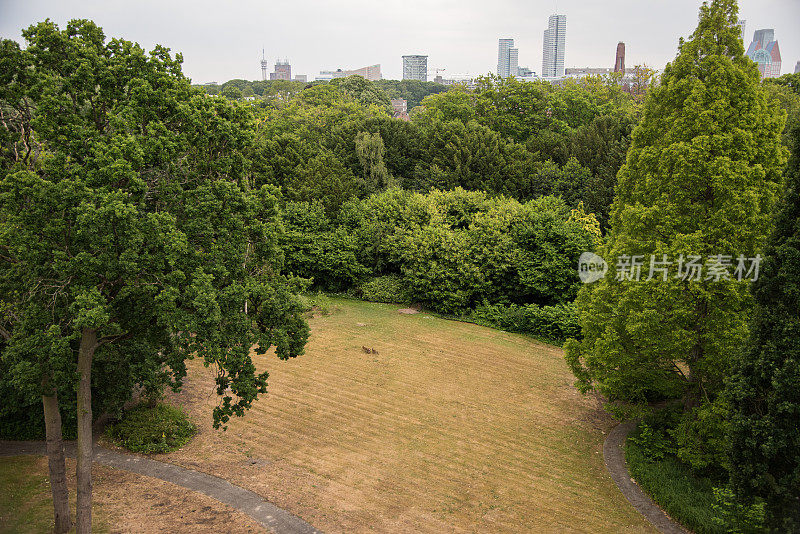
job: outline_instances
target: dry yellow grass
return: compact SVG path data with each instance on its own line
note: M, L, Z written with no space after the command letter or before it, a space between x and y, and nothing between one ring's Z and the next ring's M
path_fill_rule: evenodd
M186 448L159 458L214 474L257 492L327 532L636 532L653 530L616 489L602 464L602 441L613 422L599 410L594 399L581 396L571 385L573 381L560 349L521 336L420 314L399 315L395 306L334 300L337 309L332 315L311 319L312 333L305 355L283 363L272 356L256 357L257 367L270 371L269 392L243 419L232 420L226 433L210 429L210 411L215 402L210 371L193 361L186 390L170 399L183 404L200 427L199 434ZM375 348L378 354L366 354L362 347Z
M176 534L193 534L203 532L224 532L234 534L260 533L266 530L249 517L211 498L163 481L96 464L93 467L93 532L115 534L157 534L165 532ZM0 508L0 533L25 533L36 534L52 532L54 527L52 502L48 479L47 458L39 456L0 457L0 490L4 500ZM67 475L73 522L75 517L75 459L67 459Z

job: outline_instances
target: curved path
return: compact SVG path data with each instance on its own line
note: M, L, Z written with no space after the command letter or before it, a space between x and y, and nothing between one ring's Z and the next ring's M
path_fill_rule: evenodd
M265 500L258 494L235 485L221 478L193 470L136 455L122 453L100 447L95 447L94 461L101 464L169 482L193 491L204 494L248 515L263 526L276 534L323 534L305 521ZM39 441L32 442L0 441L0 456L13 456L26 454L46 455L46 443ZM74 443L65 443L66 455L73 458L75 449Z
M624 444L630 432L635 428L637 420L622 423L613 428L604 442L603 451L606 466L614 481L627 500L649 521L661 532L665 534L687 534L687 530L667 516L665 512L653 502L650 498L630 476L625 459Z

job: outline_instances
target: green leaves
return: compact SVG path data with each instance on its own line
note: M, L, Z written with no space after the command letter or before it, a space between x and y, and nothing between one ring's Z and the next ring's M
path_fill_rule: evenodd
M75 359L78 331L96 329L99 347L95 361L95 389L103 392L97 403L114 411L128 398L136 382L155 390L168 381L177 386L186 372L183 360L195 354L218 368L220 395L225 395L214 415L216 423L243 412L266 387L266 373L257 373L248 352L255 343L265 352L274 341L281 359L300 355L309 333L292 294L299 288L281 275L282 255L277 245L282 229L274 187L257 188L251 173L255 122L253 109L197 93L180 71L181 58L160 46L147 55L140 46L120 39L106 41L102 31L89 21L71 21L63 31L49 21L26 29L27 49L2 42L0 61L12 70L3 74L11 84L0 89L0 107L17 111L0 129L3 140L14 140L15 150L0 152L0 235L4 236L0 274L0 298L14 308L13 335L3 353L13 354L20 369L55 369L60 390L73 388L75 378L64 359ZM36 382L28 371L25 380Z
M752 303L742 283L705 281L690 284L680 281L616 282L614 260L622 255L662 255L699 254L705 257L716 254L753 256L761 250L770 227L770 212L782 187L781 172L786 157L779 138L784 124L781 112L767 101L754 65L745 57L736 31L737 9L733 0L716 0L702 7L699 25L691 39L681 44L679 56L665 69L660 85L652 89L644 106L642 122L635 128L626 161L619 172L609 234L599 252L611 265L604 280L582 289L578 299L584 340L567 344L567 358L583 390L595 388L609 397L631 401L651 401L685 394L695 402L702 395L714 399L729 371L730 359L744 341Z

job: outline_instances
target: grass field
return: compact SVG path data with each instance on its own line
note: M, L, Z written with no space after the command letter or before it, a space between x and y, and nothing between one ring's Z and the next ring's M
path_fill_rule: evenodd
M258 368L270 371L269 392L243 419L233 420L225 433L210 429L210 412L215 402L211 371L192 361L186 389L168 400L183 404L201 430L185 448L159 458L220 476L255 491L327 532L640 532L653 530L620 494L604 468L601 449L605 434L612 424L593 399L581 396L571 385L573 381L559 349L522 336L421 314L400 315L396 306L333 299L334 313L310 319L312 334L305 355L283 363L272 356L255 357Z
M164 532L190 534L201 532L221 532L241 534L263 532L262 528L248 517L227 507L212 499L159 480L101 466L95 465L93 469L93 532L98 534L111 533L159 534ZM53 513L46 458L32 456L0 457L0 534L41 534L53 532ZM75 460L68 459L67 464L73 522L75 510Z

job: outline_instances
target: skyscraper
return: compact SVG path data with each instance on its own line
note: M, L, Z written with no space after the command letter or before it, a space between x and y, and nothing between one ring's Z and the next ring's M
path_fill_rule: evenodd
M497 74L502 78L506 78L512 75L516 76L518 73L518 49L514 47L514 39L499 39L498 50L498 55Z
M800 62L799 60L796 64L794 71L795 74L800 73Z
M763 78L772 78L781 76L781 56L779 48L778 41L774 39L774 29L762 29L754 32L754 37L747 50L747 56L756 62Z
M543 40L543 52L542 77L563 77L565 72L564 67L565 44L566 30L566 16L554 14L549 17L548 29L544 31Z
M427 81L427 60L428 56L424 55L403 55L403 79Z
M620 72L625 73L625 42L619 42L617 46L616 53L616 57L615 61L614 72Z
M739 21L738 19L738 24L740 31L740 40L744 43L745 36L746 20L742 19L740 19Z

